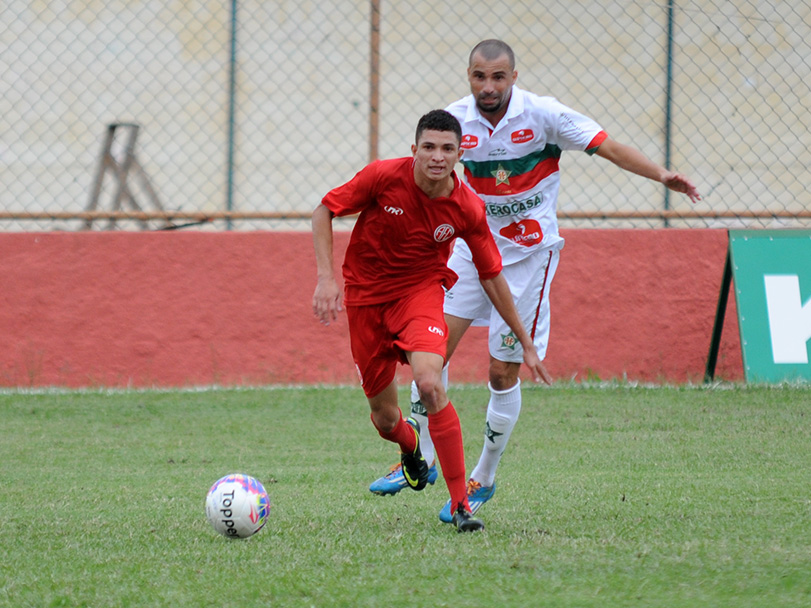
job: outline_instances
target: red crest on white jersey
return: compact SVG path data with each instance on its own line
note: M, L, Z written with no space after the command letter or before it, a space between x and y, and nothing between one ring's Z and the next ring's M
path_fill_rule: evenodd
M462 138L460 147L463 149L472 149L478 147L478 139L475 135L465 134Z
M523 129L511 133L511 141L514 143L524 143L529 141L534 138L534 132L530 129Z
M518 245L528 247L541 243L543 239L543 233L539 222L533 219L525 219L502 228L499 232L502 236L509 239Z

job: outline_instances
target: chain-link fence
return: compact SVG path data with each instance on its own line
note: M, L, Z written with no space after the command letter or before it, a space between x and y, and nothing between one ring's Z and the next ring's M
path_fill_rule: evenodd
M5 1L0 12L0 230L152 229L204 222L209 229L306 228L308 215L326 191L350 178L374 155L382 158L409 155L416 121L427 110L444 106L469 92L465 71L470 48L481 39L495 37L509 42L516 51L519 86L553 97L597 120L612 137L638 148L655 161L691 175L705 198L698 206L642 178L626 174L604 160L576 153L564 153L559 211L563 226L811 226L811 169L803 157L811 145L811 6L806 0L608 1L384 2L380 0L320 2L196 1Z

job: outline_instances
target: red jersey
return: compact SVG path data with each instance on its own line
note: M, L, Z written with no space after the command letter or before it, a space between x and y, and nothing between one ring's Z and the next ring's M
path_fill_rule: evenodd
M449 289L456 281L458 276L446 266L454 237L463 238L469 247L480 278L487 279L495 277L502 269L501 258L487 223L483 202L453 174L454 186L449 197L430 198L416 185L412 157L391 160L376 161L364 168L349 182L330 191L321 202L337 216L360 213L349 243L343 266L346 304L355 306L377 304L398 299L417 286L438 283Z

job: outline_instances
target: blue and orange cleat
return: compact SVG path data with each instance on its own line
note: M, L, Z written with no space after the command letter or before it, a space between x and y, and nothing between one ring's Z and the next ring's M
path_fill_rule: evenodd
M484 487L478 482L470 478L467 483L467 494L469 503L471 510L471 515L475 514L483 504L491 499L495 492L496 486L495 481L491 487ZM449 498L439 515L440 520L444 523L454 523L454 515L451 511L451 501Z

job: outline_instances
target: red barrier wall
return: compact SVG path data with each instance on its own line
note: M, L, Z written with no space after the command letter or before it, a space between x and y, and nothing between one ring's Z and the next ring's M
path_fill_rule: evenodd
M345 317L325 328L313 319L310 305L315 273L310 233L163 233L93 232L89 233L0 234L0 386L132 387L293 383L354 383L358 380L350 358ZM702 382L727 245L726 232L710 230L569 230L552 292L552 332L546 364L556 379L627 379L670 383ZM486 380L487 355L483 329L471 329L451 362L452 382L477 382ZM716 376L737 381L743 377L734 301L731 297ZM336 233L337 260L348 240L347 233Z

